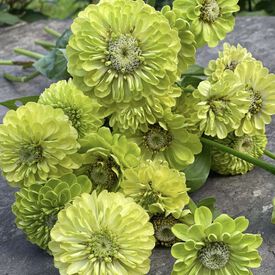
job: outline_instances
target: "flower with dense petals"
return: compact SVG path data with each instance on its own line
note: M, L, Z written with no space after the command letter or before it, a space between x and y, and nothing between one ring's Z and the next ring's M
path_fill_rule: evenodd
M235 131L238 136L245 134L252 135L265 132L265 125L271 123L271 116L275 114L275 75L270 73L268 69L263 66L261 62L257 61L247 61L242 63L235 69L234 74L238 77L238 81L244 85L246 90L249 94L250 98L250 104L249 109L244 118L242 119L240 127Z
M3 124L0 127L0 164L3 174L11 185L30 185L38 181L45 181L51 177L58 177L70 173L73 169L77 169L80 165L79 157L76 153L79 148L77 131L72 127L70 122L61 109L54 109L53 107L31 102L23 106L19 107L16 111L12 110L8 111L3 120Z
M220 139L225 138L229 132L238 128L249 107L249 94L241 83L239 83L237 78L232 74L213 84L206 80L200 83L197 90L193 94L195 98L199 99L197 116L200 120L200 130L204 132L207 135L214 137L216 136Z
M219 58L210 61L207 68L205 70L205 74L207 75L210 82L215 82L219 80L223 77L226 70L230 70L234 72L234 71L238 65L245 61L251 61L255 60L250 52L248 52L246 48L244 48L239 44L238 43L237 47L229 44L228 43L224 43L222 52L219 52Z
M114 1L104 1L97 5L89 5L84 11L80 12L78 16L74 21L71 28L73 33L66 50L68 58L68 70L77 86L83 91L99 99L101 104L106 106L111 105L115 102L128 102L132 100L139 100L143 95L164 94L171 85L177 80L178 56L181 46L177 31L171 28L167 19L160 13L142 1L118 0Z
M194 162L194 155L201 153L202 146L198 135L192 134L188 132L185 126L185 120L183 116L175 114L169 113L164 114L163 118L159 119L156 124L149 125L148 130L145 132L140 131L130 137L141 147L141 154L144 160L149 159L154 159L166 160L172 168L181 170L188 165Z
M17 227L23 230L27 236L28 240L44 249L47 249L50 238L50 232L57 220L57 214L70 202L76 197L83 193L87 193L91 192L91 183L86 176L81 176L77 177L71 173L58 179L51 179L44 183L39 182L27 187L23 187L20 191L16 193L16 200L12 207L13 212L16 217L16 223Z
M233 219L224 213L213 220L212 213L207 207L200 207L195 210L194 220L195 224L190 227L184 224L178 224L173 227L172 230L176 237L184 242L173 244L172 251L173 257L177 259L174 265L172 275L200 275L204 274L219 275L229 275L252 274L251 269L259 267L261 263L261 258L257 250L263 241L260 235L243 233L247 228L250 223L244 216Z
M81 146L80 153L83 153L83 157L82 166L76 172L79 176L84 174L88 176L92 183L94 188L99 191L106 189L109 191L116 191L121 181L124 169L137 166L139 162L140 154L140 149L135 143L131 142L124 136L120 134L112 134L109 128L103 127L96 132L85 136L81 141Z
M181 14L182 18L187 20L191 25L191 30L194 34L199 47L203 46L206 42L211 48L217 46L219 42L225 38L227 33L232 31L234 27L235 23L235 19L233 13L239 11L238 0L175 0L173 3L173 9L177 11Z
M123 193L132 198L146 210L151 214L160 213L165 213L167 217L171 213L178 213L189 203L189 197L187 193L188 189L185 184L186 179L184 173L178 171L178 170L169 168L168 162L146 160L148 161L143 162L142 161L138 167L126 169L124 172L124 176L120 186Z
M131 199L125 197L120 193L108 193L106 190L97 195L95 191L91 194L83 194L75 199L72 204L58 214L58 220L51 232L51 240L49 247L54 257L55 266L58 268L61 275L73 274L84 275L144 275L148 273L150 268L150 256L155 244L153 226L149 221L149 217L145 210Z
M72 122L72 126L76 129L78 133L80 138L84 137L87 133L96 131L103 123L98 114L100 106L98 103L89 97L84 95L82 91L81 91L75 86L71 80L67 81L69 82L63 80L53 84L41 94L38 103L46 105L50 105L55 108L60 108L68 116L70 121Z
M249 155L257 159L263 156L267 143L267 139L265 134L260 134L253 136L249 135L245 135L238 137L234 133L230 133L224 140L216 139L216 141L229 147L235 150ZM244 174L253 169L254 165L243 160L228 153L220 151L213 147L211 151L212 158L211 165L211 169L216 172L223 175L231 175Z

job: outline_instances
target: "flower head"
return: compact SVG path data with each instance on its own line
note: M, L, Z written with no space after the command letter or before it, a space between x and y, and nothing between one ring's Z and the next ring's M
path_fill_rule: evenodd
M20 191L16 193L16 200L12 207L13 212L16 217L16 223L17 227L23 230L30 241L44 249L47 249L50 238L50 232L57 220L57 216L60 210L62 209L77 196L83 193L87 193L91 192L91 183L86 176L81 176L77 177L71 173L58 179L51 179L44 183L36 183L28 187L23 187Z
M261 62L257 61L247 61L242 63L235 69L234 74L238 77L238 81L244 85L247 92L249 93L250 103L249 109L244 118L242 119L240 127L235 131L238 136L245 134L252 135L265 132L265 125L271 123L271 116L275 114L275 75L270 73L267 68L263 67Z
M58 177L71 172L79 167L80 163L79 157L76 153L79 148L77 140L78 136L76 131L71 125L68 119L60 109L54 109L53 107L31 102L23 106L19 107L16 111L12 110L8 111L0 128L0 166L6 179L13 185L30 185L38 181L45 181L51 177Z
M75 199L72 204L58 214L58 220L51 232L51 240L49 247L54 257L55 265L59 270L61 275L70 274L77 274L81 275L90 274L110 274L114 275L141 274L147 274L150 268L150 262L149 258L155 243L153 227L149 222L149 217L145 211L130 198L126 198L120 193L108 193L106 190L97 195L95 191L91 195L87 194L83 194Z
M245 135L238 137L234 133L230 133L225 139L220 140L217 139L218 142L227 146L235 150L249 155L258 159L263 156L264 150L267 144L267 139L265 134L260 134L253 136L249 135ZM211 154L212 156L211 169L216 172L223 175L231 175L244 174L253 169L254 165L243 160L230 154L222 152L212 147Z
M207 207L201 207L196 209L194 218L195 224L190 227L183 224L178 224L173 227L172 230L176 237L183 241L175 244L172 248L172 255L177 259L173 269L172 275L180 275L197 274L211 274L215 275L230 274L252 274L250 268L255 268L260 266L261 260L257 248L262 244L262 239L260 235L243 233L247 228L249 223L245 217L240 217L233 219L225 214L220 215L213 221L212 213Z
M130 141L124 136L120 134L112 134L108 128L102 127L95 133L91 133L81 140L81 148L80 152L83 153L83 165L75 172L80 175L84 174L88 176L92 183L94 188L100 191L104 189L111 191L116 191L121 181L124 169L137 166L139 162L140 150L136 144Z
M53 84L41 94L38 103L46 105L50 105L55 108L60 108L68 116L70 121L72 122L72 126L76 129L78 133L80 138L84 137L87 133L96 131L103 124L102 120L99 116L98 112L99 112L100 105L95 101L89 97L84 95L82 91L81 91L75 86L71 80L67 81L60 81Z
M222 0L175 0L173 3L173 9L177 11L181 14L182 18L187 20L191 25L191 31L194 33L199 47L203 46L206 42L210 47L215 47L219 42L225 38L227 33L232 31L235 23L235 19L233 13L239 11L238 0L230 0L226 1Z
M213 84L206 80L200 83L197 90L193 94L195 98L199 99L197 116L200 120L200 130L205 132L205 134L213 137L217 136L220 140L226 137L228 133L238 128L249 107L249 93L244 88L242 84L239 83L232 73L225 78Z
M100 103L106 106L113 104L113 102L128 102L132 100L139 100L143 95L164 94L169 86L175 82L177 78L178 53L180 49L180 43L177 31L171 28L167 19L153 8L141 1L116 0L118 1L104 1L97 5L89 5L84 11L80 12L71 27L73 33L66 50L68 58L68 70L77 86L89 94L101 99Z
M239 43L237 47L229 44L228 43L224 43L223 48L223 52L219 52L219 58L215 60L211 60L208 65L208 66L205 70L206 75L209 77L209 81L211 82L215 82L221 79L224 75L225 71L230 70L234 72L237 66L243 62L244 61L250 61L254 60L251 53L247 51L247 49L242 47Z
M145 162L141 162L140 165L134 168L125 169L123 180L120 185L121 191L127 196L131 197L139 204L151 214L160 213L166 213L166 216L172 213L180 213L186 204L187 205L189 201L189 197L187 193L188 190L185 184L185 177L184 173L177 171L179 170L169 168L168 163L161 161L154 161L148 160Z

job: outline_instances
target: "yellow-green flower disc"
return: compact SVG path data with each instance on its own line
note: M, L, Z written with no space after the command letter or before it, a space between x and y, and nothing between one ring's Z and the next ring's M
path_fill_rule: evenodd
M213 220L211 211L205 207L200 207L195 210L194 220L195 224L190 227L184 224L178 224L173 227L172 231L178 239L184 242L179 242L173 245L172 250L172 255L176 260L173 269L172 275L202 275L206 274L217 275L229 275L252 274L251 269L259 267L261 263L261 258L257 250L260 246L262 242L261 236L257 234L252 234L244 233L250 222L243 216L233 219L224 213Z
M10 184L19 186L26 185L30 185L38 181L45 181L51 177L60 177L65 174L71 173L73 169L77 169L80 165L80 160L78 155L76 154L80 146L77 141L78 135L76 130L72 127L70 122L61 109L54 109L53 107L31 102L23 106L19 107L16 111L12 110L8 111L3 120L3 124L0 127L0 166L4 175Z
M207 135L214 137L216 136L220 139L226 138L227 134L240 126L241 121L249 109L249 94L241 83L239 83L237 78L232 73L218 82L212 84L207 80L200 83L197 90L193 93L195 98L199 99L197 116L200 120L200 130L204 132Z
M98 128L102 126L103 122L99 114L100 105L94 100L87 96L83 94L83 92L76 87L70 79L68 82L63 80L53 84L41 94L38 103L46 105L50 105L55 108L60 108L68 116L70 121L72 122L72 126L76 129L78 133L80 138L84 137L87 133L96 131Z
M103 105L110 105L114 102L127 102L140 99L142 95L165 94L167 90L177 79L178 54L181 46L177 31L171 28L167 19L153 8L141 1L119 0L115 1L104 1L97 5L89 5L84 11L80 12L78 16L74 21L71 28L73 33L66 50L68 58L68 70L77 86L86 93L99 99Z
M50 232L56 221L58 212L66 207L68 203L72 201L76 197L83 193L87 193L91 192L92 184L86 176L81 176L77 177L71 173L58 179L51 179L44 183L39 182L27 187L23 187L20 191L16 193L16 200L12 207L13 212L16 217L16 224L18 228L22 229L27 236L28 240L44 249L48 249L48 243L50 240Z
M265 134L260 134L253 136L249 135L245 135L238 137L233 133L230 133L224 140L216 139L216 141L242 153L244 153L258 159L258 158L262 157L267 144L267 139ZM254 165L243 160L230 154L222 152L212 147L211 154L212 156L211 169L216 172L223 175L231 175L244 174L253 169Z
M187 20L191 25L191 31L194 33L198 47L202 47L206 43L211 47L217 46L219 42L225 38L227 33L231 32L233 30L235 23L235 19L233 13L239 11L238 0L175 0L173 3L173 9L177 11L181 14L182 18Z
M75 199L72 204L58 214L58 220L51 232L51 240L49 247L54 257L54 262L61 275L73 274L84 275L144 275L148 273L150 268L150 256L155 245L153 225L149 222L149 217L145 210L131 199L125 197L120 193L108 193L106 190L97 195L95 191L91 194L83 194Z
M144 160L151 159L159 159L168 162L171 167L180 170L193 163L195 158L194 155L201 153L202 146L198 135L188 132L185 123L185 119L183 116L169 112L166 112L163 117L157 121L157 123L149 125L148 130L145 132L140 131L131 136L131 140L137 143L141 149L141 155Z
M189 197L187 193L188 189L185 184L186 179L184 173L178 171L178 170L170 168L167 162L146 160L148 161L143 162L142 161L138 167L126 169L124 172L124 176L120 186L123 193L132 198L146 210L151 214L160 213L166 213L167 216L171 213L180 213L183 208L189 203Z
M195 64L196 46L195 38L193 34L190 30L190 26L188 22L182 18L180 16L180 12L176 10L171 10L171 8L167 5L162 8L161 13L168 19L170 24L172 28L178 31L178 35L180 39L181 47L181 49L178 54L178 60L179 62L178 67L178 71L180 75L190 66L188 65Z
M92 182L94 188L99 191L106 189L109 191L116 191L122 179L123 172L126 168L138 166L140 156L140 149L134 142L130 142L125 136L117 133L113 135L109 129L110 128L102 127L96 133L92 133L84 137L81 141L81 146L80 153L83 153L83 157L82 166L75 172L79 175L86 174Z
M262 63L258 61L246 61L239 65L236 69L234 73L238 78L238 81L244 85L250 96L250 104L249 109L244 118L242 119L240 127L236 130L236 134L239 136L244 134L251 135L265 132L265 125L271 123L271 116L275 114L275 75L271 74L267 68L263 67Z

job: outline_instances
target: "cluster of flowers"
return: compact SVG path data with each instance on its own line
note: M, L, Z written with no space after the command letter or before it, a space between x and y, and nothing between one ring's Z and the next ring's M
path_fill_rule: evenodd
M177 259L172 274L252 274L250 269L260 266L261 259L257 251L262 241L261 236L244 233L248 226L248 221L243 217L233 219L224 213L215 218L207 207L202 206L192 211L186 208L190 200L183 169L194 162L195 156L202 151L200 136L205 135L256 157L261 156L267 142L264 134L265 126L271 120L270 116L275 109L275 78L241 46L236 47L225 44L223 52L217 60L210 62L206 72L208 79L200 83L198 87L188 87L189 92L175 84L186 69L195 62L196 48L206 44L216 46L234 26L233 12L238 11L237 0L175 0L173 9L167 6L159 12L142 1L116 0L102 0L98 5L90 5L75 19L71 27L73 34L67 47L68 70L73 79L53 84L42 93L37 103L31 102L7 113L0 128L0 167L10 185L20 187L13 208L17 226L25 232L28 239L53 255L55 264L61 274L95 274L108 275L147 274L150 268L150 255L156 243L172 247L172 255ZM213 169L223 174L245 173L253 167L249 164L230 155L213 151Z

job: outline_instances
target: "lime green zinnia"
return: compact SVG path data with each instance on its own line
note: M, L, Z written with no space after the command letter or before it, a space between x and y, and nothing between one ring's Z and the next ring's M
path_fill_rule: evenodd
M197 116L200 120L200 130L204 132L207 135L214 137L216 136L220 139L225 138L229 132L238 128L249 107L249 94L241 83L239 83L233 73L225 78L213 84L206 80L200 83L197 90L193 93L195 98L199 99Z
M271 116L275 114L275 75L270 73L267 68L263 67L262 63L258 61L247 61L242 63L235 69L234 74L238 77L238 81L244 85L250 96L250 104L249 109L244 118L242 119L240 127L235 131L238 136L245 134L250 135L261 133L265 131L265 125L271 123Z
M51 179L44 183L37 183L27 187L23 187L20 191L16 193L16 200L12 207L13 212L16 217L16 223L17 227L23 230L27 236L28 240L44 249L47 249L50 238L50 232L56 221L58 212L64 208L66 204L70 202L76 197L83 193L87 193L91 192L91 183L86 176L81 176L77 177L71 173L58 179Z
M78 133L80 138L84 137L87 133L96 131L103 123L98 114L100 106L97 102L93 100L89 97L84 95L82 91L81 91L75 86L71 80L67 81L61 81L53 84L41 94L38 103L46 105L50 105L55 108L60 108L68 116L70 121L72 122L72 126L76 129Z
M81 140L81 146L80 153L83 153L83 165L75 172L80 175L84 174L88 176L93 184L93 187L99 191L106 189L110 191L116 191L122 178L124 169L137 166L139 162L140 150L136 144L130 141L124 136L120 134L112 134L108 128L102 127L95 133L91 133Z
M267 144L267 139L265 134L252 136L248 135L244 135L238 138L234 133L230 133L226 138L221 140L217 139L216 141L229 147L235 150L249 155L258 159L263 156L264 150ZM212 156L211 169L216 172L223 175L231 175L244 174L253 169L254 165L236 157L230 154L222 152L212 147L211 154Z
M72 205L61 211L58 215L58 220L51 232L51 240L49 247L54 257L55 266L58 268L61 275L72 274L85 275L89 274L94 275L144 275L148 273L150 268L150 255L155 243L153 227L149 222L149 217L145 210L129 198L125 198L121 193L109 193L105 190L98 195L94 191L92 195L85 194L75 199Z
M51 177L59 177L70 172L80 166L80 160L76 153L79 148L77 131L71 125L67 116L65 116L62 110L32 102L20 107L16 111L12 110L8 111L3 120L3 124L0 127L0 166L6 179L13 185L21 186L23 185L30 185L38 181L44 181Z
M187 193L188 190L185 184L186 179L184 173L178 171L178 170L169 168L168 163L161 161L154 161L148 160L145 162L141 162L140 165L134 168L125 169L123 180L120 185L121 191L127 196L131 197L151 214L160 213L166 213L167 216L171 213L179 213L189 201L189 197Z
M206 42L211 48L217 46L219 42L225 38L227 33L232 31L234 27L235 23L235 19L233 13L239 11L238 0L230 0L226 1L222 0L175 0L173 3L173 9L179 12L183 18L190 22L191 26L191 30L195 35L198 46L199 47L203 46Z
M257 248L262 244L262 239L260 235L243 233L247 228L249 223L245 217L240 217L233 219L226 214L222 214L213 221L212 213L207 207L201 207L196 209L194 218L195 224L190 227L183 224L178 224L173 227L172 230L176 237L183 241L175 244L172 248L172 255L177 259L173 269L172 275L198 275L205 274L218 275L229 275L252 274L251 268L256 268L260 266L261 260Z
M80 12L71 27L73 33L66 50L68 58L68 71L73 77L75 83L81 90L102 100L99 102L106 106L111 105L115 102L128 102L132 100L139 100L143 95L160 94L164 94L169 86L174 83L177 79L178 54L181 46L177 31L171 28L167 19L153 8L141 1L118 0L116 1L104 1L97 5L89 5L84 11Z
M211 82L215 82L219 80L224 76L224 71L229 70L234 71L238 65L242 63L244 61L250 61L254 60L251 53L247 51L247 49L242 47L239 43L237 47L229 44L228 43L224 43L223 48L223 52L219 52L219 58L215 60L211 60L208 65L208 66L205 70L205 74L209 77L209 81Z

